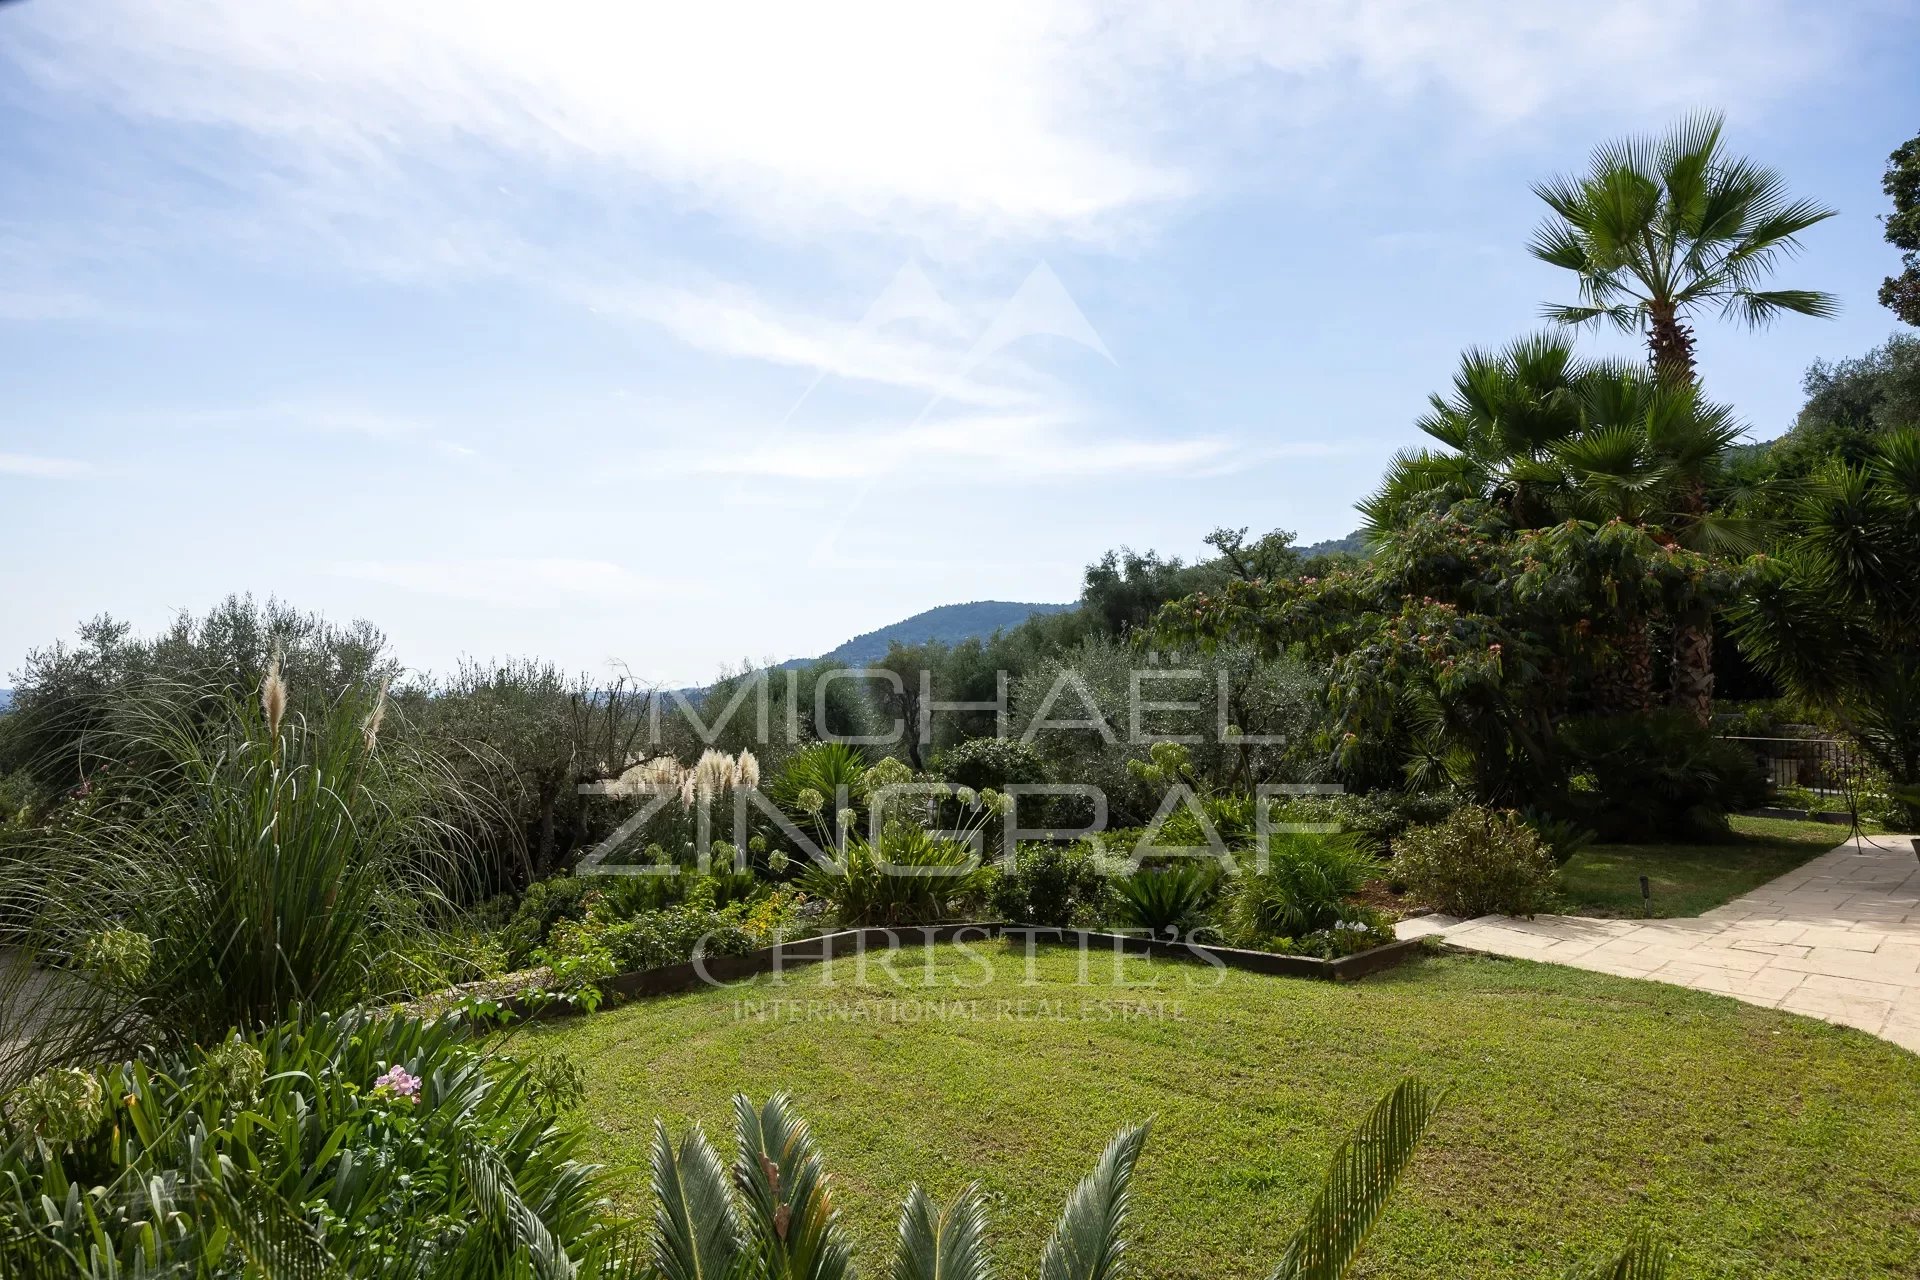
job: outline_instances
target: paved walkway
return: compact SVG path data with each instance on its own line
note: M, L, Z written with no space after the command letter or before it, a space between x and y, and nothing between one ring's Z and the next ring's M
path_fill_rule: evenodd
M1859 1028L1920 1053L1920 863L1907 836L1882 836L1845 844L1742 897L1695 918L1637 921L1562 916L1457 918L1439 915L1404 920L1397 931L1402 938L1440 933L1449 944L1469 949L1688 986Z

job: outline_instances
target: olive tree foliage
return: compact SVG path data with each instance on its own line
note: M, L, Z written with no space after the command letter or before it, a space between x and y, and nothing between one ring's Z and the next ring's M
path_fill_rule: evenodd
M657 695L622 673L602 679L562 671L551 663L529 658L490 662L464 661L450 677L413 686L402 699L411 731L440 750L473 791L491 796L484 827L471 833L485 889L515 888L570 866L613 823L612 811L581 792L582 784L614 777L648 753L651 703Z
M1012 733L1038 751L1055 783L1093 784L1106 793L1114 825L1132 825L1151 817L1163 797L1142 781L1128 761L1148 762L1154 741L1176 739L1187 743L1193 776L1205 790L1249 789L1262 783L1316 781L1325 776L1324 754L1316 740L1323 723L1321 696L1324 680L1317 670L1285 654L1263 658L1250 646L1227 644L1205 651L1151 652L1109 639L1090 639L1021 675L1011 686Z
M134 705L147 715L153 697L218 706L252 697L274 657L293 694L292 715L316 716L351 690L390 683L400 672L381 632L363 620L342 626L269 597L263 604L247 594L229 597L199 617L184 612L155 637L138 637L128 623L103 614L81 625L75 640L32 650L14 677L13 710L0 721L0 774L23 774L54 793L80 786L99 768L117 763L102 753L102 743L127 740L113 731L118 718ZM145 691L151 696L129 699L134 691Z

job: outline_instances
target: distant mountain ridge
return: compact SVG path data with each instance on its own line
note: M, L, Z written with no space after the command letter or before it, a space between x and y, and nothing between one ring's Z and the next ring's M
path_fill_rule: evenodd
M1059 613L1075 608L1077 604L1031 603L985 600L939 606L876 630L853 637L827 653L815 657L799 658L780 664L781 669L807 666L824 660L850 666L863 666L883 659L892 644L915 645L933 641L951 645L977 638L985 640L997 630L1010 629L1035 616Z
M1308 557L1343 552L1359 555L1365 555L1367 551L1366 540L1363 531L1356 531L1342 538L1325 540L1298 549L1301 555Z

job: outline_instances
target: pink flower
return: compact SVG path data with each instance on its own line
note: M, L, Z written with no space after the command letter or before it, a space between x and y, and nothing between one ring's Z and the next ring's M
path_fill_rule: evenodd
M409 1073L402 1066L396 1065L374 1080L374 1093L405 1098L417 1103L422 1081Z

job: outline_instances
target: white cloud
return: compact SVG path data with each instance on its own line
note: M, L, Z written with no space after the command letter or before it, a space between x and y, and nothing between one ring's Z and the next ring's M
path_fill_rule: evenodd
M702 474L807 481L875 480L887 476L919 477L931 482L1030 484L1077 476L1204 475L1227 465L1237 454L1230 442L1213 438L1165 439L1128 438L1040 415L969 415L912 425L825 432L784 432L765 439L747 438L690 452L646 457L640 469L652 474Z
M83 474L91 470L89 464L76 460L62 458L6 453L0 453L0 474L14 475L38 478L69 478Z
M638 195L657 189L791 239L826 228L1105 238L1150 210L1203 192L1236 162L1221 152L1234 120L1250 119L1269 145L1276 130L1353 131L1364 119L1409 103L1459 112L1458 130L1625 103L1633 114L1766 100L1839 65L1864 20L1776 0L1627 0L1582 8L1516 0L1212 0L1119 6L1094 0L990 0L944 8L879 0L828 6L769 2L672 5L504 0L291 0L266 5L255 0L73 0L10 10L11 42L0 48L39 83L204 141L203 127L233 132L262 149L255 167L178 147L216 186L275 200L281 216L336 236L340 250L379 260L382 247L361 233L404 234L415 266L483 263L501 252L497 225L525 217L530 193L557 185L622 216Z
M338 562L328 567L335 575L393 586L413 591L496 605L526 608L542 608L596 601L626 601L662 591L664 584L635 575L623 566L605 560L557 558L500 558L488 559L363 560Z
M1039 389L1010 380L987 380L968 368L963 349L920 331L883 328L864 321L852 323L785 310L742 288L722 285L704 294L680 288L604 290L588 294L601 311L651 323L692 347L719 356L752 359L855 382L868 383L983 408L1014 408L1036 404Z

